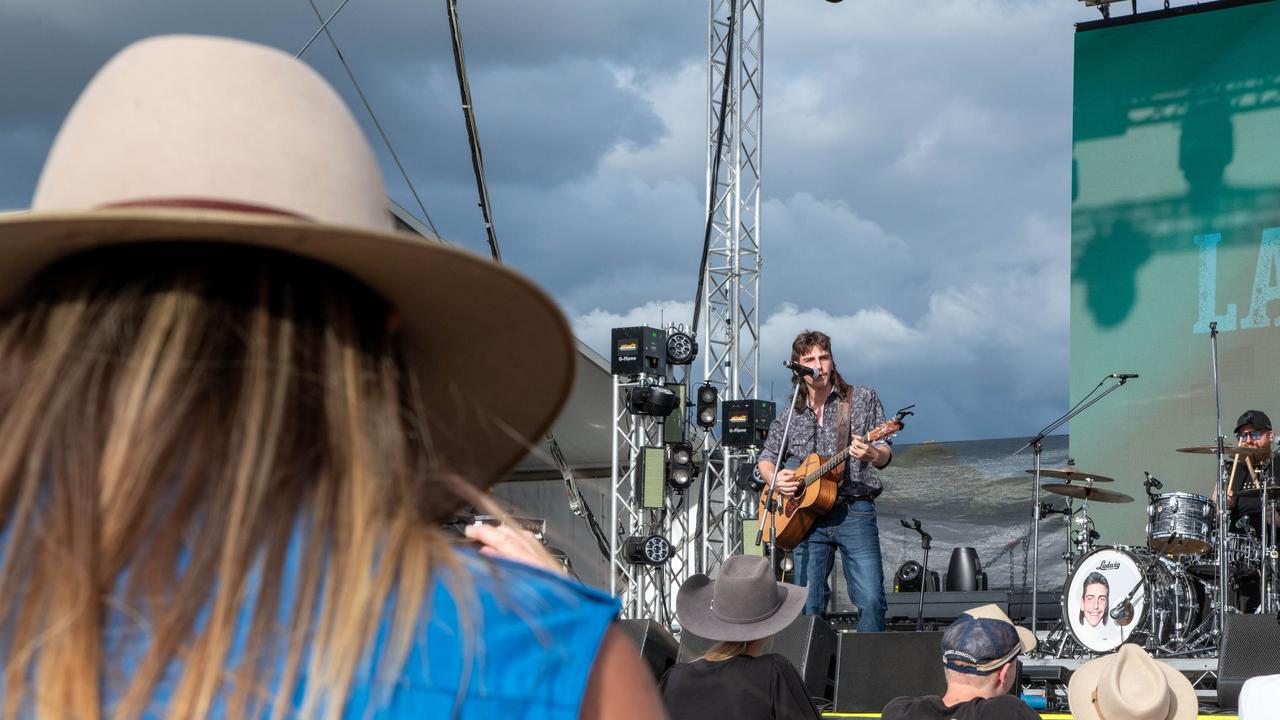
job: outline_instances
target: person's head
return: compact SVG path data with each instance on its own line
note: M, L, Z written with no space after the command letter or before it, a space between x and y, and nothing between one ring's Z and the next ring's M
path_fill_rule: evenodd
M974 697L990 697L1008 693L1016 679L1016 660L1020 654L1035 649L1036 641L1030 631L1015 625L997 605L986 605L966 611L946 629L942 639L942 658L948 685L962 685Z
M1078 621L1094 627L1107 624L1108 620L1109 598L1109 584L1104 574L1095 571L1086 576L1082 589L1081 604Z
M1182 673L1170 666L1154 659L1140 647L1131 643L1124 643L1115 654L1103 656L1084 664L1073 673L1068 686L1068 700L1072 717L1078 720L1194 720L1197 716L1199 704L1193 685Z
M300 700L302 715L338 715L387 610L392 638L375 671L386 682L404 661L417 613L434 571L459 568L436 525L465 502L491 506L482 493L546 430L572 383L572 341L562 318L532 284L481 259L394 230L374 155L338 95L313 71L284 52L234 40L177 36L140 41L109 62L80 97L54 143L29 212L0 216L0 518L7 558L0 575L0 627L9 668L3 690L7 705L96 718L109 696L121 716L140 716L160 683L174 684L167 714L193 717L224 701L228 716ZM545 365L525 385L551 384L530 415L497 410L510 404L493 385L503 343L533 341ZM127 677L120 679L103 637L108 632L148 640ZM486 303L463 312L452 299L465 290ZM548 337L503 338L504 328ZM295 699L293 689L304 676L307 692Z
M819 370L818 377L802 376L806 387L815 389L832 387L843 390L846 384L837 369L832 352L830 337L823 332L812 330L805 330L798 334L793 342L791 352L791 361ZM793 383L801 381L793 377Z
M1271 422L1264 412L1257 410L1247 410L1239 417L1235 431L1239 445L1247 447L1269 448L1273 440L1273 432Z
M805 588L779 582L774 578L769 558L757 556L734 555L725 560L715 581L703 574L696 574L682 585L677 595L677 616L683 630L716 643L703 657L721 660L739 655L785 628L801 613L806 595Z

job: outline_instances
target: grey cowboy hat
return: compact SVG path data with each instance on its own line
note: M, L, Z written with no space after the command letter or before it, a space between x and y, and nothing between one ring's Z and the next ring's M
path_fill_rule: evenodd
M718 641L750 641L770 637L785 628L801 614L807 592L805 588L775 581L768 557L736 555L728 558L721 567L719 575L714 581L705 574L693 575L681 587L677 596L677 614L682 627L703 638Z
M376 158L354 117L331 86L306 64L279 50L235 39L176 35L144 39L122 50L97 73L71 109L49 153L30 210L0 215L0 305L8 302L45 267L76 253L109 246L178 243L209 243L254 247L288 253L334 266L383 296L394 308L409 365L414 369L435 460L483 489L499 479L542 438L567 399L573 384L577 349L567 324L554 302L534 282L479 255L451 248L437 239L396 231ZM530 362L511 362L516 352Z

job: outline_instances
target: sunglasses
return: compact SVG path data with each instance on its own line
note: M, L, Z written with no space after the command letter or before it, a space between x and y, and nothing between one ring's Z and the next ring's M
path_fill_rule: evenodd
M1240 440L1245 440L1256 441L1262 439L1266 435L1268 431L1255 430L1239 433L1235 436Z

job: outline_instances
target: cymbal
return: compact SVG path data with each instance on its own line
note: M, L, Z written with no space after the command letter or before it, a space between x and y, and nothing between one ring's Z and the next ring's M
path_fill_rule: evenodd
M1253 447L1224 445L1223 450L1224 456L1237 455L1257 460L1269 458L1272 453L1270 449L1265 447ZM1196 454L1208 454L1212 455L1217 453L1217 445L1207 445L1177 448L1177 452Z
M1069 465L1057 468L1042 468L1040 472L1041 476L1065 480L1071 482L1083 482L1087 481L1100 482L1114 482L1114 478L1089 473L1073 466ZM1029 474L1034 474L1034 470L1026 470L1025 472Z
M1233 494L1238 497L1261 497L1263 488L1256 486L1240 488ZM1280 500L1280 485L1272 484L1267 486L1267 494L1269 500Z
M1126 494L1114 491L1110 491L1086 485L1071 483L1052 483L1042 485L1042 489L1048 492L1073 498L1096 502L1125 503L1133 502L1134 498Z

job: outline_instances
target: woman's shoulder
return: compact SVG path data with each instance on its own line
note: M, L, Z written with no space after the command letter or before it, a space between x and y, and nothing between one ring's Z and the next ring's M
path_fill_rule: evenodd
M392 705L412 707L432 696L438 701L462 701L462 706L481 711L478 716L527 708L528 717L566 717L575 715L604 635L621 608L616 597L551 572L513 562L485 557L471 551L459 551L450 566L437 568L429 595L422 604L421 616Z

